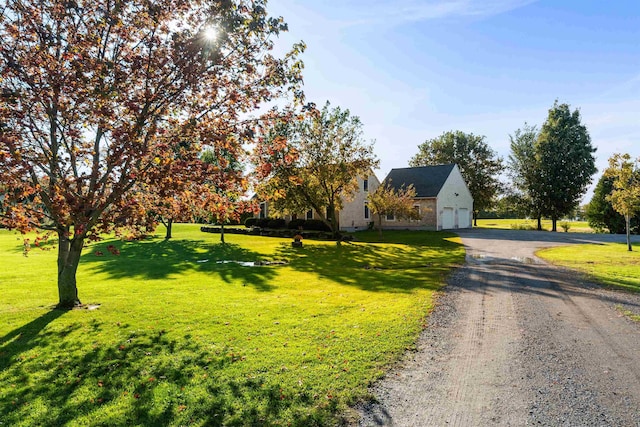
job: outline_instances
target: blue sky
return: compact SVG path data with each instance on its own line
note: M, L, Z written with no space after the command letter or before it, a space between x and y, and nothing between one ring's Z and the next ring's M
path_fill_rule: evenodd
M376 139L375 150L381 161L378 177L383 179L391 168L407 167L419 144L448 130L460 130L486 136L487 143L505 159L509 153L509 135L526 122L541 126L555 99L579 109L597 150L598 179L611 154L618 151L640 156L640 0L564 0L560 1L508 0L270 0L268 7L270 14L284 17L291 30L277 41L282 49L300 40L308 44L303 59L305 63L305 91L308 100L322 105L327 99L334 105L346 108L362 119L366 139Z

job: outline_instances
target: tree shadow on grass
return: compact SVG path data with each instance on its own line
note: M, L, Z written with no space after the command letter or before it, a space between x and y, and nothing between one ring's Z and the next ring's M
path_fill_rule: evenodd
M306 242L302 248L294 248L285 244L281 245L277 252L279 257L290 260L290 267L299 271L316 274L322 277L342 284L356 286L366 291L410 292L416 288L439 289L446 275L450 272L451 268L464 262L464 252L461 244L438 238L422 244L397 244L341 243L334 245L318 245Z
M43 328L59 316L58 312L50 312L3 337L2 358L0 420L8 425L23 423L44 426L58 426L89 419L93 425L187 425L229 426L272 425L293 414L293 425L323 425L315 420L325 418L334 408L317 408L311 397L295 393L288 387L261 377L238 375L242 370L231 365L244 363L244 357L232 348L201 345L189 335L178 337L164 331L122 329L118 335L122 341L93 343L72 337L66 337L68 330L44 333ZM309 400L306 405L299 405L305 398ZM27 350L34 350L28 355L22 355Z
M384 230L381 237L379 231L371 231L355 232L353 235L357 242L399 244L403 245L418 246L447 249L452 249L460 246L460 244L452 242L451 239L459 236L457 234L445 231L440 231L436 232L432 231L412 230Z
M35 347L48 345L51 340L58 338L72 332L72 328L58 333L54 333L49 331L43 331L46 327L49 324L67 312L66 310L53 309L38 317L26 324L13 330L0 338L0 371L9 368L12 364L17 362L16 356Z
M240 261L252 263L261 259L261 255L235 244L211 244L196 240L154 240L123 242L119 240L104 241L94 245L82 255L81 264L87 266L96 272L105 273L114 278L127 278L136 277L148 280L156 280L167 279L173 275L190 272L204 272L217 275L221 280L228 282L239 280L262 291L271 291L274 287L269 282L276 276L272 266L247 266L225 261ZM118 256L113 253L114 249L120 252Z

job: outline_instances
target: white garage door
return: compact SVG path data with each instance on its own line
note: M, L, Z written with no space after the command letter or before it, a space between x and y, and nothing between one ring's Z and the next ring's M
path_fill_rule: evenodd
M449 207L450 208L445 208L443 209L442 220L442 229L453 229L454 227L454 209Z
M458 227L461 228L467 228L471 225L470 224L469 210L465 208L462 208L458 210Z

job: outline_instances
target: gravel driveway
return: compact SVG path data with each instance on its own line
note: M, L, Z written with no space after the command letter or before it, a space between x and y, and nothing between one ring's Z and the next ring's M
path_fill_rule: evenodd
M406 355L405 359L371 390L377 401L361 405L357 409L361 415L360 426L477 426L498 425L511 426L534 425L557 426L640 426L640 324L631 321L620 313L621 308L640 315L640 295L601 289L583 280L578 274L548 265L533 255L536 249L551 246L624 240L624 236L503 230L475 229L459 231L467 250L467 265L453 274L429 320L429 326L420 337L416 351Z

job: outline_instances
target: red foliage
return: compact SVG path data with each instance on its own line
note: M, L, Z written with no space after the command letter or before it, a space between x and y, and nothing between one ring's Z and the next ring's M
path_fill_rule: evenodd
M109 245L108 244L107 249L111 254L118 256L120 255L120 250L113 245Z
M4 2L0 16L0 214L0 225L27 231L38 228L54 231L65 244L58 245L63 260L75 240L98 240L103 233L114 231L132 236L146 234L155 228L158 214L193 215L193 206L222 214L238 211L237 203L248 186L242 168L229 167L231 161L242 164L247 147L261 145L254 139L258 129L282 114L274 110L252 117L264 103L285 97L301 101L301 42L280 60L271 54L275 37L287 28L283 20L267 16L265 0L210 2L175 0L99 0L78 3L66 0L11 0ZM204 165L199 156L206 149L225 154L216 165ZM203 37L204 28L213 22L220 28L220 35L214 43Z
M198 157L203 149L222 150L227 158L242 161L246 145L254 143L255 128L281 114L271 110L256 120L246 114L287 93L300 96L301 66L296 56L304 48L300 44L281 60L270 55L271 36L287 29L283 21L266 17L264 1L221 2L210 8L199 2L163 0L150 3L142 0L82 2L82 8L65 0L8 1L0 25L0 88L2 95L0 102L0 174L4 198L1 223L22 230L43 227L58 231L73 228L75 236L95 238L120 226L146 232L156 225L148 215L167 208L178 216L194 204L221 212L248 187L241 169L231 170L223 160L217 167L202 164ZM216 44L202 38L202 29L213 21L223 30ZM235 190L231 198L225 190Z

